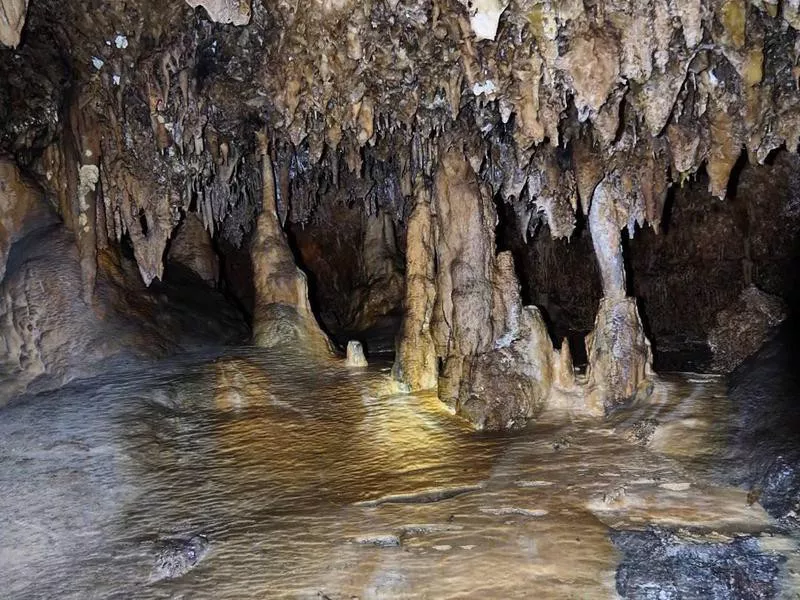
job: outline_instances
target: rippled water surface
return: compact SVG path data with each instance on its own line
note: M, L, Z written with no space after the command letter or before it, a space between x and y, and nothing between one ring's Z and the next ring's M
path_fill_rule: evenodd
M722 382L712 377L677 375L663 378L649 401L603 422L565 413L548 413L522 433L501 436L473 433L430 396L392 395L384 364L360 372L254 350L241 350L221 356L185 357L125 373L114 373L12 404L0 412L0 578L5 598L615 598L615 571L620 559L609 539L609 528L640 528L653 522L723 539L745 532L758 535L772 548L793 553L794 541L771 533L775 525L759 505L748 502L747 491L722 484L714 474L726 443L726 401ZM174 547L187 563L184 575L170 578L161 563ZM795 587L788 561L784 589Z

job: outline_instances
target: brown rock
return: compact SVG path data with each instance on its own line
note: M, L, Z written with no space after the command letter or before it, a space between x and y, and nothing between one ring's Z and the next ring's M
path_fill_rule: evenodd
M169 262L182 265L194 273L207 284L212 287L216 286L219 280L219 259L213 247L211 237L195 213L187 213L182 223L178 228L170 245L167 258Z
M785 303L779 298L768 294L751 285L745 289L734 303L717 314L716 325L709 334L708 342L713 354L712 368L719 372L731 372L750 355L756 352L769 336L771 330L788 317Z
M415 184L416 204L408 223L406 255L406 282L404 306L404 315L393 373L395 378L409 386L410 390L435 389L438 381L438 361L431 331L431 321L436 293L434 265L433 226L429 191L419 177Z
M522 427L543 409L551 389L553 373L552 357L554 352L543 320L537 308L531 306L522 308L517 338L507 345L469 358L467 372L463 380L457 413L466 418L478 429L492 430L513 429Z
M646 390L653 375L652 366L652 354L650 344L645 335L635 298L602 298L593 331L586 339L586 346L588 361L587 379L590 387L587 391L597 401L601 401L607 411L635 397L640 390Z
M6 263L11 246L29 232L35 229L55 222L56 217L43 200L41 192L35 185L23 177L13 161L0 157L0 282L5 275Z

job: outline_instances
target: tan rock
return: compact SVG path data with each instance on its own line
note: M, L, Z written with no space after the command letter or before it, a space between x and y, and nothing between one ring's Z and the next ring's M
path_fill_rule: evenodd
M263 208L257 220L256 230L250 247L255 293L255 302L253 318L253 344L267 348L287 346L307 351L314 355L327 356L332 352L331 342L321 329L310 306L306 276L296 265L285 234L281 227L277 216L274 174L265 136L260 136L260 150L262 162Z
M349 341L347 345L346 354L345 366L352 368L363 368L368 366L368 363L364 354L364 350L362 344L357 341Z
M396 359L393 371L394 377L409 386L412 391L437 388L438 379L438 361L431 331L431 323L436 292L434 261L433 216L431 212L430 192L419 177L415 183L415 205L408 224L406 247L406 280L403 321L398 343Z
M653 376L652 365L652 353L649 341L645 335L635 299L627 297L615 297L601 300L593 331L586 339L588 362L587 378L589 386L586 393L597 403L602 403L607 411L634 398L640 392L647 392Z
M218 23L227 24L229 23L238 26L246 25L250 22L251 14L251 9L250 0L186 0L187 4L194 8L201 6L207 11L211 20Z
M19 44L21 34L25 21L28 3L28 0L0 0L0 44L14 48Z
M182 223L177 229L171 242L167 257L168 261L183 266L191 271L211 287L215 287L219 280L219 259L213 247L211 236L195 213L187 213Z
M571 79L575 95L575 103L580 114L597 114L617 84L620 73L620 61L618 44L612 36L600 31L594 30L573 39L569 51L561 58L561 66Z

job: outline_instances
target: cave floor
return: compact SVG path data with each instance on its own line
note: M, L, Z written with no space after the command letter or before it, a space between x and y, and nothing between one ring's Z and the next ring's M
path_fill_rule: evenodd
M649 401L602 421L561 413L547 413L523 432L502 435L474 433L448 413L433 396L391 394L387 363L356 371L251 349L235 349L220 355L194 355L112 373L13 403L0 411L0 570L4 598L615 598L615 575L622 556L611 542L609 532L659 525L702 540L729 540L740 534L754 534L763 550L788 556L779 574L785 598L798 588L797 540L783 533L758 503L748 502L748 491L721 483L726 441L726 387L717 377L683 374L663 375Z

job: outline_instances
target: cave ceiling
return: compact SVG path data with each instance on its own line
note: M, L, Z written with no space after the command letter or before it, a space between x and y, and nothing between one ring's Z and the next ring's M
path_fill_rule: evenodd
M544 222L555 237L569 237L601 179L611 188L619 227L659 226L668 189L704 168L712 195L725 198L731 172L744 149L750 162L763 162L778 147L796 150L800 136L800 36L800 5L797 1L691 0L568 0L563 2L480 0L291 1L199 0L160 2L1 0L0 11L0 107L0 147L47 185L66 222L96 245L130 236L142 276L148 282L161 274L160 261L170 235L186 210L196 211L209 231L238 246L248 236L260 207L260 179L254 132L266 130L275 171L278 209L284 221L307 222L321 202L362 203L370 213L380 209L400 222L406 219L416 177L431 181L442 151L456 144L493 197L511 203L529 227Z

